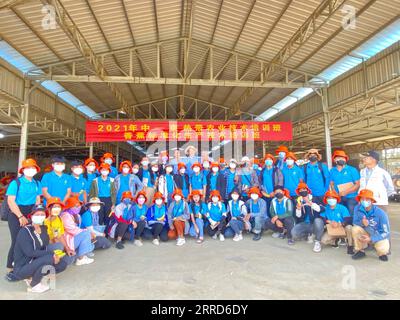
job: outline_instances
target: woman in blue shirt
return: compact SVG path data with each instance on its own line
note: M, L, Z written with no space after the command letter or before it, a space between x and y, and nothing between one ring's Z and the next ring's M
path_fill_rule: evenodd
M210 192L210 202L208 203L207 210L206 219L207 217L209 223L206 228L207 232L209 236L216 240L219 237L220 242L225 240L224 234L226 229L227 223L226 219L227 217L227 210L219 191L218 190L214 190Z
M190 184L190 193L195 190L200 192L203 195L205 195L207 182L206 179L205 175L201 171L201 165L198 161L192 165L192 169L193 173L189 178Z
M165 199L162 193L156 192L153 198L153 205L148 209L147 214L147 220L148 228L145 230L143 237L147 239L152 237L153 241L153 244L159 246L159 240L164 242L168 241L168 230L169 232L168 220L167 209L165 205ZM150 236L146 231L148 230L150 231Z
M86 203L87 201L87 181L83 176L84 169L83 168L83 163L80 161L76 160L71 163L71 170L72 172L70 176L71 178L71 194L79 199L81 202Z
M191 220L191 226L189 232L191 236L197 238L196 242L200 244L204 242L204 218L207 213L207 206L201 199L203 194L198 190L193 190L189 196L190 201L189 204L189 208Z
M233 241L240 241L244 239L242 233L246 226L249 230L250 229L248 224L246 225L244 219L247 214L247 209L245 205L244 201L240 200L240 194L239 189L235 189L230 193L231 200L229 200L227 208L229 220L228 226L229 228L225 231L225 236L228 236L228 232L231 228L234 234Z
M141 240L142 235L144 231L146 224L146 217L148 208L145 203L147 202L147 197L145 191L140 191L137 195L135 201L136 202L132 207L131 209L133 213L133 215L134 239L135 237L134 244L140 248L143 244Z

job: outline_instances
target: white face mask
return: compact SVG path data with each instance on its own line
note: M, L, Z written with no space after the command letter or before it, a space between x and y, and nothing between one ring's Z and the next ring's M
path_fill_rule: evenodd
M206 162L203 162L203 166L206 170L207 169L211 166L210 165L208 161L204 161Z
M88 172L94 172L96 170L96 166L94 165L90 165L86 167Z
M53 167L56 172L63 172L65 169L65 164L60 164L62 165L54 165Z
M141 198L138 198L137 202L138 200L138 204L143 205L145 202L147 200L143 197L139 197Z
M216 173L219 171L219 168L215 167L213 167L212 170L215 174Z
M217 203L219 201L219 197L212 197L212 202Z
M254 200L258 200L259 196L258 194L251 194L251 199Z
M101 206L97 205L92 205L90 208L91 211L95 213L99 212L101 208Z
M38 216L39 215L34 215L33 217L32 215L31 221L32 219L32 224L39 225L43 225L44 222L46 218L44 215Z
M51 215L53 216L57 216L61 213L62 209L59 207L53 207L51 210Z
M230 163L230 165L229 165L231 169L234 169L238 166L234 163Z
M152 171L154 172L158 172L159 168L158 170L158 167L152 167Z
M239 199L239 195L235 194L232 194L232 199L236 201L237 200Z
M81 175L83 173L83 169L81 168L75 168L74 170L73 168L73 173L77 175Z
M161 199L157 199L156 198L155 203L160 206L163 204L163 200Z
M109 175L109 171L107 170L103 170L102 172L101 170L101 175L107 177Z
M111 165L113 163L112 159L108 158L104 160L105 163Z
M181 174L185 174L186 170L185 169L181 169L180 172Z
M123 173L126 174L130 173L130 170L132 169L124 167L122 170Z
M294 160L292 159L288 159L287 161L286 159L286 164L290 166L294 165Z
M141 164L144 166L148 166L149 162L145 160L146 161L142 161Z
M29 169L24 169L23 171L24 175L31 178L37 174L37 169L35 168L27 168Z
M135 175L136 174L139 172L139 169L137 168L133 168L132 171Z
M171 173L173 170L173 168L169 167L167 167L166 170L167 173Z
M198 173L200 172L200 168L198 167L194 167L193 170L193 172Z
M175 195L174 198L175 201L179 201L183 198L181 196L177 195Z

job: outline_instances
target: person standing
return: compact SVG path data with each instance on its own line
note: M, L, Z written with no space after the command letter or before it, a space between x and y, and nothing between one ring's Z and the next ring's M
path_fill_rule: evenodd
M77 197L81 202L86 203L87 201L87 181L83 176L84 169L83 168L83 163L80 161L76 160L71 163L71 170L72 172L70 176L71 182L71 195Z
M43 195L45 199L44 202L45 204L47 199L54 197L60 198L64 203L71 195L71 181L70 176L64 173L65 169L65 165L66 161L64 157L56 156L52 158L52 165L53 171L47 173L43 175L41 182Z
M87 195L89 195L92 182L98 175L97 171L99 167L99 166L98 162L94 159L93 158L89 158L85 160L84 165L86 171L83 176L87 181L87 190L86 188Z
M207 180L203 173L201 171L201 164L197 162L192 165L192 169L193 173L189 178L190 186L190 193L195 190L200 192L204 198L206 192Z
M267 204L267 211L268 215L271 202L274 196L274 187L277 185L283 185L283 175L281 171L278 167L274 165L276 160L272 154L266 154L264 158L264 166L261 171L259 178L259 182L260 188L263 198Z
M188 176L187 171L186 164L182 162L178 164L178 174L174 175L174 180L176 188L180 189L185 199L188 197L190 184L189 175Z
M278 160L276 162L276 167L280 169L282 171L285 166L285 159L288 152L289 154L289 151L287 147L282 145L275 150L275 154L278 156Z
M126 191L130 191L134 197L138 192L142 190L144 186L142 182L139 177L132 173L132 165L130 161L127 160L120 163L120 169L119 167L121 173L114 179L114 185L116 197L116 204L119 204L121 202L122 194Z
M225 175L226 185L226 197L228 198L228 197L233 191L234 190L240 190L241 188L240 181L239 172L237 168L238 164L236 160L232 158L229 162L229 168L226 169L224 175ZM226 205L227 203L229 199L228 199L226 199Z
M241 168L239 171L239 182L242 190L242 194L241 195L245 202L248 198L248 191L251 187L259 185L259 181L258 176L253 167L249 158L250 157L244 156L241 160Z
M118 170L117 169L113 164L115 161L115 159L112 153L103 153L105 154L101 157L100 162L103 162L109 165L111 170L110 175L111 178L115 178L118 174Z
M226 198L226 176L219 172L219 169L220 171L219 165L216 161L211 164L211 173L207 176L206 180L207 184L206 189L206 199L210 198L210 195L212 191L216 190L219 192L220 196L225 202Z

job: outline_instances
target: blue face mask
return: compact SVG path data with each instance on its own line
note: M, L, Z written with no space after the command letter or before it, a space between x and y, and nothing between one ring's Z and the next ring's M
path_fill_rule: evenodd
M331 198L327 199L327 201L328 205L333 206L335 206L337 203L337 199L333 198Z
M280 159L284 159L286 155L286 153L284 152L279 152L279 157Z
M265 164L268 166L272 166L273 165L273 161L271 159L267 159L266 161L265 159Z
M131 199L124 199L123 202L126 206L127 205L131 204Z
M364 208L367 208L371 206L371 201L369 200L363 200L362 199L361 204Z

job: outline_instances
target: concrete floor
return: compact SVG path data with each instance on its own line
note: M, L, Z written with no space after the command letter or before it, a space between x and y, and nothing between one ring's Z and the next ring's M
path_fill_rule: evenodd
M203 245L199 245L190 239L184 247L176 247L173 241L156 247L147 241L141 249L130 244L122 251L113 248L103 252L96 252L94 264L78 267L72 266L57 277L56 289L41 295L26 293L26 286L24 282L10 283L0 278L0 299L189 299L400 299L400 204L390 205L390 214L392 230L392 254L388 263L380 262L373 251L367 251L368 258L354 262L345 252L345 247L334 249L326 246L320 254L313 253L311 245L304 242L298 242L290 248L285 240L273 239L268 232L259 243L252 241L250 236L246 236L244 241L237 243L227 239L224 243L207 238ZM0 263L4 265L9 242L7 225L3 221L0 225ZM348 282L346 276L354 271L354 282Z

